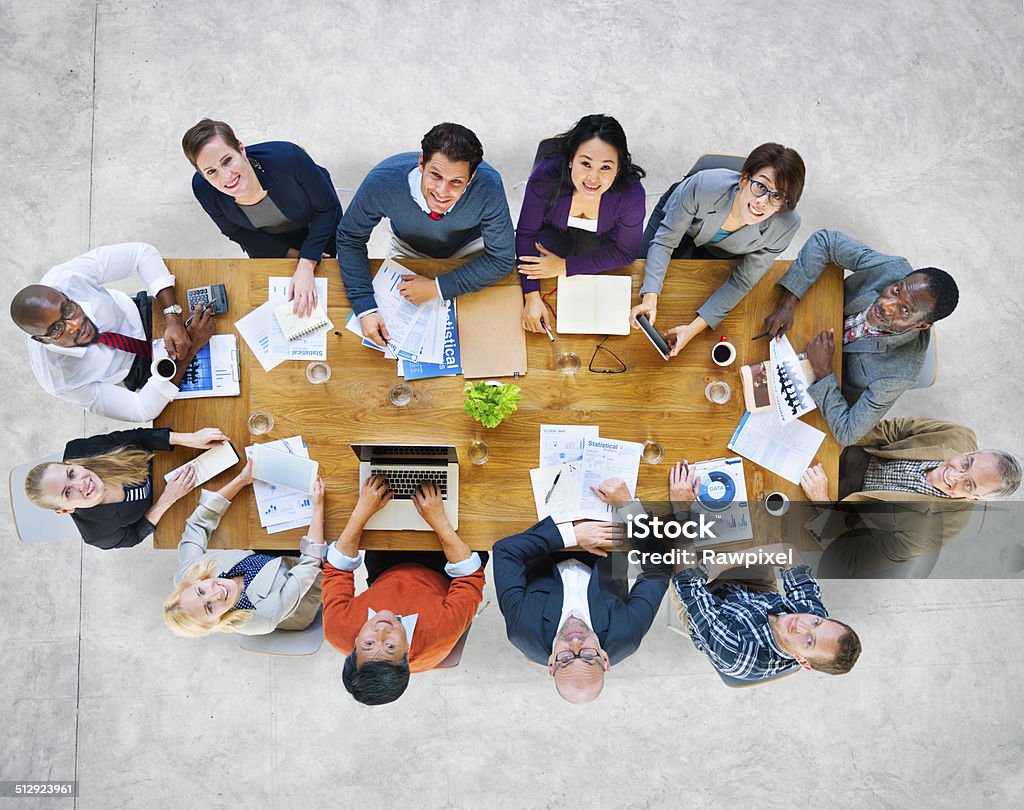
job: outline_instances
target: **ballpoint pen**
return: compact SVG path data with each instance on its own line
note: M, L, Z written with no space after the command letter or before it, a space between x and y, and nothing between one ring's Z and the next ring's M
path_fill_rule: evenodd
M554 338L552 333L544 320L541 320L541 323L545 331L551 342L554 342Z
M760 339L769 335L770 334L766 331L755 336L751 339L752 341Z
M545 498L544 503L547 504L552 494L554 489L558 482L561 474L561 470L559 470L555 477L551 486Z
M186 329L190 325L193 320L196 314L194 313L188 316L183 325ZM214 304L211 302L203 305L203 310L213 309Z

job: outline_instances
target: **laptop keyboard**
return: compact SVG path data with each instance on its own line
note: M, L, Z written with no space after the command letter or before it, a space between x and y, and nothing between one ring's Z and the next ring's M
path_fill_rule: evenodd
M400 469L384 467L375 467L371 465L370 476L379 475L385 477L388 481L389 487L397 499L410 499L421 481L429 481L436 484L440 490L443 501L447 499L447 489L448 469Z

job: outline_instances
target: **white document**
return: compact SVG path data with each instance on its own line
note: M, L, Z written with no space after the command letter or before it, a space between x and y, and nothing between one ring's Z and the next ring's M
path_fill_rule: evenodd
M272 355L289 360L327 360L327 336L331 326L325 326L318 330L306 334L289 341L285 336L280 324L273 315L273 308L287 301L287 292L290 281L290 277L270 277L268 285L268 302L270 306L271 319L269 336ZM327 278L315 278L318 299L323 302L326 310L327 302Z
M593 494L590 487L596 487L607 478L616 477L624 480L631 495L635 494L639 465L643 447L641 443L621 441L603 438L587 438L584 443L579 501L576 519L609 520L612 514L612 507L604 503Z
M395 359L395 355L390 348L382 348L362 335L360 320L356 316L354 312L351 312L346 320L345 329L350 332L360 337L363 346L382 353L389 359Z
M574 520L579 500L582 466L581 461L572 461L567 463L533 469L530 473L538 520L551 516L556 523Z
M401 296L397 287L402 281L401 276L413 272L390 259L386 259L373 279L373 290L379 313L384 320L391 338L389 342L392 350L396 355L405 359L416 359L412 355L418 356L422 348L422 328L421 319L431 317L428 309L411 303Z
M780 340L769 340L770 352L769 368L775 396L775 404L778 416L782 423L788 423L815 409L816 405L807 390L809 384L799 359L785 334Z
M627 276L601 275L562 276L558 280L558 293L556 327L559 333L626 335L630 333L629 315L631 299L631 278Z
M696 538L693 544L698 548L712 547L753 538L742 458L736 457L714 459L693 464L692 468L700 483L697 499L690 505L690 519L698 519L701 514L706 515L708 520L715 522L712 531L714 538Z
M539 466L545 467L572 461L582 460L584 443L587 438L597 438L599 434L599 428L595 426L561 425L550 425L542 424L540 428L540 443Z
M283 355L274 354L271 342L271 325L275 319L273 313L273 304L268 301L250 312L234 323L236 328L265 371L268 372L286 359Z
M238 346L236 336L232 334L214 334L206 345L202 347L191 362L178 387L179 391L175 399L183 399L240 395ZM161 337L153 342L153 356L155 360L168 355Z
M780 422L775 412L769 410L756 413L745 412L728 445L729 449L797 485L803 473L811 463L825 437L823 432L797 419L785 424Z
M281 531L285 528L293 528L310 525L313 511L311 496L291 489L255 480L252 485L260 520L260 524L271 532ZM266 447L294 454L304 458L309 458L308 450L301 436L297 436L266 443ZM254 451L254 446L245 447L247 456L251 457Z

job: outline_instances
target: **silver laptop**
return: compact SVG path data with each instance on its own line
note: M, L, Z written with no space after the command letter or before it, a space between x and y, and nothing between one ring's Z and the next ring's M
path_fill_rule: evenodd
M431 446L423 445L352 444L352 449L360 460L359 477L360 488L371 475L381 475L387 478L394 497L367 522L366 529L403 530L431 530L418 513L411 498L420 482L426 480L437 484L441 492L446 514L454 529L458 529L458 505L459 469L456 448L450 445Z

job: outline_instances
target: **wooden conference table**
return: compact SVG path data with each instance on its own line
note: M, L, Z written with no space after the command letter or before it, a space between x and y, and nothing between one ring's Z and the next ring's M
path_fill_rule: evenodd
M529 471L538 464L540 424L597 424L603 437L640 442L654 439L664 446L664 460L655 466L641 462L636 495L644 500L666 502L669 466L684 457L693 462L732 454L726 446L744 411L739 366L768 358L767 339L751 342L779 297L775 284L790 263L778 261L717 330L707 330L667 364L639 332L609 338L605 345L623 360L628 370L620 374L591 373L586 367L601 336L556 334L554 344L543 334L526 334L529 372L515 382L523 389L518 411L496 429L487 430L463 411L462 376L412 381L413 401L405 407L391 406L387 393L397 381L396 366L343 328L349 309L335 260L324 260L317 274L328 279L329 315L342 335L328 334L328 360L333 374L327 383L313 386L305 378L305 362L287 361L266 373L239 335L241 397L176 400L165 409L154 425L188 432L208 425L225 430L239 451L253 440L245 427L251 411L270 411L276 426L259 441L302 435L326 482L326 538L338 536L358 497L358 461L349 444L373 442L456 445L460 460L460 535L473 549L488 549L499 539L527 528L536 520ZM167 260L182 300L185 288L224 282L230 310L216 319L218 333L234 333L234 322L267 300L268 276L290 276L295 260ZM685 322L728 275L734 263L723 261L673 262L659 303L656 326L662 330ZM268 534L260 525L250 487L236 496L210 546L296 550L303 529ZM841 329L842 273L830 266L798 306L790 340L798 352L823 328ZM778 541L779 522L763 514L764 495L778 489L797 501L803 498L799 487L744 459L744 467L756 539L762 542ZM364 532L363 549L439 549L433 532ZM189 493L161 519L154 541L156 548L175 548L185 520L197 503L198 493ZM830 499L837 496L839 448L816 409L804 420L828 433L818 455L830 478ZM176 447L172 453L157 453L154 466L158 491L165 473L197 455L195 450ZM721 370L710 359L711 348L723 333L738 348L737 362ZM401 263L427 277L456 267L461 261L406 260ZM703 395L707 382L717 379L728 381L733 393L727 404L714 406ZM485 438L491 453L485 465L473 465L465 455L470 441ZM555 369L556 358L565 350L577 353L583 366L570 377ZM632 274L634 302L645 270L640 260L618 272ZM238 466L205 484L213 490L230 480ZM841 367L841 345L837 343L834 367ZM516 274L500 282L519 285Z

